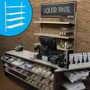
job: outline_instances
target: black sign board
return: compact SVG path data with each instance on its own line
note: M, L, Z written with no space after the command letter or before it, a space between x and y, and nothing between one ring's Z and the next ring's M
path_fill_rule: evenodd
M64 3L60 3L46 4L42 4L41 7L41 17L54 17L67 16L75 16L76 8L76 2L66 2Z

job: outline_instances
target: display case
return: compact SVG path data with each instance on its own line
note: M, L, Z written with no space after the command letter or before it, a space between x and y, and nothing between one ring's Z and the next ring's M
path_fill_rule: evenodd
M24 50L20 52L18 52L14 50L8 52L7 51L3 57L2 56L2 61L4 69L5 75L6 77L11 78L12 81L14 78L14 81L19 80L18 82L21 82L18 84L21 84L26 87L23 87L26 89L27 87L25 86L29 86L29 89L36 90L66 90L63 86L63 84L68 83L70 83L70 79L69 81L65 76L64 73L70 71L70 72L73 71L77 71L84 70L84 68L80 69L70 70L65 68L61 68L54 64L52 64L49 62L44 61L37 59L34 57L36 53L30 51ZM90 78L88 75L87 79L83 80L84 83L86 87L85 90L89 90L90 89L89 84L89 78ZM85 70L89 70L89 67L85 69ZM22 82L23 83L25 84L23 85Z

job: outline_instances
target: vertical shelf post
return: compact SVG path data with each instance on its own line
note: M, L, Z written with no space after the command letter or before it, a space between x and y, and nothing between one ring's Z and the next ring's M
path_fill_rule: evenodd
M41 32L42 34L42 29L41 28L42 28L40 23L40 34ZM41 22L41 18L40 16L40 20Z
M21 24L22 22L22 1L21 3ZM22 27L22 24L21 25Z
M7 28L6 27L7 27L6 18L6 3L5 1L5 32L7 32Z
M76 12L75 20L74 31L74 54L76 51L76 22L77 14Z

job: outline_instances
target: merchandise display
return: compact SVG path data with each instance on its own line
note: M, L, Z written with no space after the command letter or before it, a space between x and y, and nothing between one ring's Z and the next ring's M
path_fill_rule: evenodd
M60 17L60 22L66 22L66 18L67 17L64 16Z
M33 69L31 71L36 73L42 76L49 78L52 73L53 72L49 69L51 68L47 68L40 65L35 65Z
M87 88L86 85L87 84L83 81L86 81L88 79L89 75L89 69L83 70L71 70L63 68L57 67L57 69L54 68L56 67L47 64L51 62L46 62L44 60L43 63L45 62L45 64L43 64L38 60L35 61L35 60L36 59L32 60L26 58L26 61L25 58L19 58L22 56L18 57L19 56L15 57L14 55L7 55L7 54L3 56L2 59L5 72L5 73L9 73L10 74L15 76L13 77L19 78L19 79L24 81L24 82L29 84L34 87L40 90L54 90L56 84L58 86L59 84L65 88L69 90L71 88L78 90L78 88L82 88L77 86L79 85L77 84L82 85L83 90L85 88ZM77 64L81 62L81 59L86 59L83 61L84 62L82 63L87 62L90 60L86 60L89 58L89 52L88 54L86 53L82 53L84 54L79 53L79 56L77 54L74 60L76 60L78 56L78 61L74 62L74 64ZM65 59L63 56L67 57L66 56L65 52L64 51L62 58L63 57ZM71 58L71 63L73 60L73 55L69 58ZM77 82L82 81L84 82L83 84L79 83ZM86 84L84 86L84 83ZM16 50L15 52L17 53ZM74 86L75 84L75 88ZM33 54L34 56L34 53ZM67 71L68 70L70 71ZM61 79L58 79L59 78Z
M52 73L51 71L47 71L45 75L45 77L49 77Z
M7 60L10 62L12 62L18 58L15 57L11 57L11 58Z
M66 41L61 40L60 43L60 48L65 48L65 45ZM66 47L68 49L73 47L73 46L72 42L69 42L68 40Z
M53 90L53 84L54 76L51 68L46 67L35 63L36 64L28 62L23 59L17 58L12 56L6 55L1 58L7 63L4 63L5 70L7 73L7 71L11 73L13 73L13 71L18 73L26 77L26 79L25 80L29 83L35 87L37 87L42 90ZM5 60L4 58L5 56Z
M69 69L81 68L85 67L89 67L90 65L90 57L89 59L90 55L90 51L89 53L81 53L69 54L69 61L70 65L69 63Z
M18 72L22 74L27 76L31 76L33 74L23 69L13 65L6 63L4 65L7 70L7 71L12 71L13 70ZM7 68L8 68L9 69L7 69Z
M26 82L27 81L36 87L39 87L40 90L50 90L52 87L52 90L53 90L53 82L51 82L51 81L47 79L43 79L43 78L34 74L30 76L31 77L26 78Z
M68 71L70 72L65 72L64 75L72 82L70 83L74 83L74 82L79 80L83 80L87 79L87 78L89 75L89 71L85 70L81 71L70 71L72 72Z
M81 90L85 89L85 87L84 83L79 81L80 82L76 82L72 84L68 83L63 85L66 89L67 90Z
M73 35L73 32L60 32L60 34L59 32L60 36L69 36Z
M20 65L25 64L23 63L25 62L20 59L16 59L18 60L14 60L12 63L12 64L20 66Z
M54 75L53 73L50 77L51 81L52 80L54 79Z

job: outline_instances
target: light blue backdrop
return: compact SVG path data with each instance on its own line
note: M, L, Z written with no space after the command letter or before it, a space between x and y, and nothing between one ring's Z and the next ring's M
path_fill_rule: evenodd
M29 25L32 19L32 8L30 3L29 0L0 0L0 35L9 36L14 36L19 34L23 32L24 30L25 32L25 30ZM26 7L24 7L22 8L22 12L26 12L23 14L22 13L22 17L25 17L25 19L22 19L22 23L26 23L24 25L15 27L10 29L11 28L6 28L5 30L5 3L6 1L6 6L21 6L21 2L22 2L22 5ZM6 13L9 14L7 13L12 13L21 12L21 8L19 7L17 8L6 8ZM16 20L12 21L6 21L6 27L20 23L21 23L21 20ZM6 19L8 20L9 19L17 18L21 17L21 14L17 14L13 15L6 15Z

